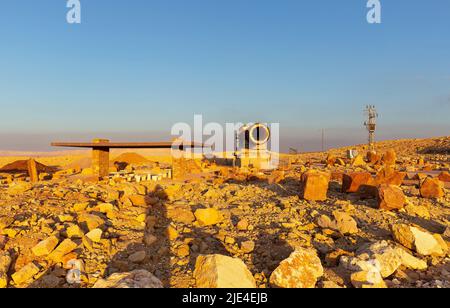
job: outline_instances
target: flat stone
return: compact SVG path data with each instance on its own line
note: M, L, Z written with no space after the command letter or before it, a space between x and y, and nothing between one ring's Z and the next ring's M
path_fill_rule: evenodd
M358 192L361 186L366 185L373 185L374 181L370 173L366 172L358 172L360 173L356 173L344 174L342 180L342 192L345 193L354 193Z
M281 288L315 288L317 281L324 273L322 265L316 251L311 248L307 249L303 248L299 248L292 253L287 259L283 260L270 276L270 282L271 286Z
M199 225L202 226L209 226L217 224L221 222L222 218L222 217L220 213L217 209L212 208L208 208L206 209L200 209L196 210L194 214L196 218Z
M78 246L76 243L69 239L65 239L48 257L48 259L53 261L53 262L57 263L61 262L61 261L66 254L68 254L77 248Z
M32 262L30 262L12 275L11 277L15 284L17 285L21 285L23 284L31 281L35 275L39 273L40 269Z
M89 232L85 235L87 237L92 241L96 243L98 243L102 240L101 239L103 232L101 229L95 229Z
M422 255L426 256L430 255L441 256L447 253L447 248L443 239L437 234L432 234L426 231L413 226L402 224L397 224L392 227L393 236L396 241L404 246L409 249L413 250Z
M139 251L132 254L128 257L128 260L134 263L140 263L144 261L146 257L146 252L144 251Z
M34 255L40 257L49 255L55 248L58 244L59 240L56 236L52 236L42 241L32 248L32 251Z
M148 271L144 270L134 270L136 271L121 273L117 273L113 274L107 278L98 280L94 285L93 288L150 288L163 288L161 281Z
M377 200L378 208L384 210L395 210L402 209L406 202L406 198L401 188L397 186L393 185L381 184L378 188Z
M420 195L424 198L428 198L433 199L442 198L444 195L444 183L438 179L436 178L432 178L428 177L421 183L420 188Z

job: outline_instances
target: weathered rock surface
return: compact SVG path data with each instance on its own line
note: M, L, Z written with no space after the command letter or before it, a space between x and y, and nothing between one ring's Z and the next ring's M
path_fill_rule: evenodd
M318 278L322 277L324 272L321 262L314 249L297 248L287 259L283 260L280 264L270 276L270 282L271 286L281 288L314 288L317 282Z
M195 267L194 276L196 280L196 286L199 288L256 288L256 284L253 276L246 266L240 259L229 257L222 255L214 254L216 255L202 255L197 258Z
M358 192L361 186L366 185L373 185L374 181L370 173L362 172L357 173L343 174L342 192L349 193L353 193Z
M425 256L430 255L435 255L439 256L447 254L448 249L447 245L439 234L431 234L426 231L413 226L402 224L397 224L392 227L393 236L396 241L401 244L407 248L415 251L420 254Z
M327 199L327 195L330 177L329 173L314 171L308 171L302 175L302 188L303 192L302 196L305 200L314 201L323 201Z
M378 207L383 210L395 210L402 209L406 202L406 198L401 188L397 186L393 185L389 185L383 184L378 187L377 201Z
M161 281L148 271L144 270L136 270L136 271L121 273L117 273L113 274L107 278L98 280L94 285L93 288L150 288L163 288Z
M444 183L438 179L434 178L427 177L421 184L420 187L420 193L423 198L442 198L444 195Z
M209 226L217 224L222 220L222 217L220 213L217 209L213 208L209 208L205 209L200 209L196 210L194 214L200 226Z

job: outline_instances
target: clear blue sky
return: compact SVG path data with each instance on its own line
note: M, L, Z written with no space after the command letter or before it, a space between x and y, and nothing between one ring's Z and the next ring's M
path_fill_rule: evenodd
M69 133L80 133L89 138L100 131L106 135L151 132L169 133L171 126L177 121L192 122L194 113L204 114L205 121L224 122L266 121L280 123L285 145L312 150L320 141L320 130L325 127L329 146L365 142L365 132L362 127L364 104L376 104L381 115L379 138L421 137L450 134L450 0L382 0L382 25L369 25L366 20L366 0L331 1L327 0L82 0L82 25L66 24L66 0L2 0L0 6L0 149L14 148L13 136L25 144L32 134L50 135L55 138L68 138Z

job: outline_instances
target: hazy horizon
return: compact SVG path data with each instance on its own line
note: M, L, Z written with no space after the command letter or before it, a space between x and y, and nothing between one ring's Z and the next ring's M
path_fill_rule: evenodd
M35 134L17 133L4 133L0 132L0 151L24 151L37 152L60 151L65 148L57 148L49 146L51 142L60 141L73 141L88 142L95 138L105 138L115 141L141 142L168 141L174 137L168 132L108 132L86 133L39 133ZM301 152L320 151L322 148L322 132L321 128L297 130L281 127L280 138L280 152L288 152L291 147ZM367 132L362 125L361 127L345 128L329 128L324 130L325 134L325 149L335 148L354 145L363 144L367 143ZM394 140L401 139L412 139L431 138L447 136L448 134L444 127L437 126L433 127L428 126L418 130L413 131L406 127L403 128L399 127L395 130L395 134L392 133L392 128L386 127L380 127L376 136L376 141Z

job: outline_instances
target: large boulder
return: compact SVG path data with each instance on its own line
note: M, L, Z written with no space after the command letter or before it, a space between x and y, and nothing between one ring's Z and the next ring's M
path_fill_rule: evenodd
M444 183L438 179L436 178L427 177L421 184L420 187L420 195L424 198L442 198L444 195Z
M382 170L377 173L375 180L376 184L385 184L401 186L407 174L406 172L400 172L395 170L391 167L389 166L385 166Z
M197 258L195 266L194 277L196 280L196 288L256 288L256 283L254 278L242 260L218 254L212 255L201 255Z
M161 281L148 271L144 270L134 270L136 271L121 273L115 273L105 279L100 279L94 284L93 288L144 288L163 288Z
M327 195L329 184L330 178L330 174L328 173L312 170L310 170L302 175L302 187L303 189L302 196L305 200L314 201L324 201L327 199Z
M402 209L406 202L406 198L401 188L397 186L393 185L389 185L383 184L378 187L377 202L379 208L385 210L395 210Z
M322 277L324 273L322 265L315 249L298 248L286 259L281 262L280 264L270 276L270 282L271 286L281 288L315 288L318 278Z
M446 254L448 250L447 244L445 242L439 234L431 234L428 232L415 226L403 224L397 224L392 226L392 231L394 239L399 243L407 248L415 251L420 254L425 256L430 255L441 256Z
M370 173L366 172L355 172L357 173L344 174L343 177L342 182L342 192L347 193L353 193L358 192L361 186L366 185L373 185L374 181Z

